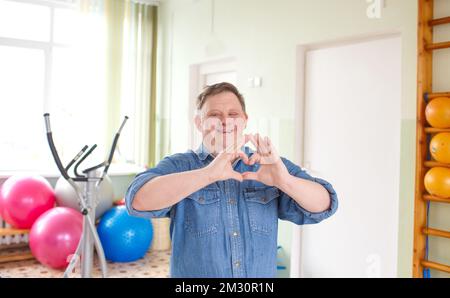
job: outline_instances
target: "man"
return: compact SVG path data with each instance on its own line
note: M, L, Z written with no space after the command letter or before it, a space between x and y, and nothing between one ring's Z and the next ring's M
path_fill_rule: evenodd
M276 277L277 235L278 219L287 220L299 225L317 223L332 215L338 207L337 196L332 186L324 180L312 177L296 165L284 158L280 158L270 140L257 134L243 135L248 120L243 97L233 84L221 83L207 87L198 97L195 124L203 137L203 142L197 150L167 156L155 167L137 175L126 193L126 205L130 214L143 217L171 217L170 231L172 240L171 277ZM256 152L244 145L249 142L255 146Z

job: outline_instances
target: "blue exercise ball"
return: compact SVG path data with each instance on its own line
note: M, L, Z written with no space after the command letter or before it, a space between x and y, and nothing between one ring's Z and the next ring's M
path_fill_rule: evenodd
M115 262L129 262L137 260L143 257L148 250L151 244L153 236L153 229L151 221L148 219L140 218L129 215L125 206L117 206L106 212L102 217L97 229L105 254L106 259Z

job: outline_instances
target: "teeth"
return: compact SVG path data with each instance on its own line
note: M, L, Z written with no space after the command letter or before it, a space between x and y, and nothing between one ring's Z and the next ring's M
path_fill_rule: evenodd
M229 133L233 132L233 130L215 130L219 133Z

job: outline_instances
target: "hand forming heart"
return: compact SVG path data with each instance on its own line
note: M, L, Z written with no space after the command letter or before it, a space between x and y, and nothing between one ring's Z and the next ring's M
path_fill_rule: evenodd
M244 140L234 143L218 154L212 162L206 167L213 182L230 179L234 179L241 182L244 180L255 180L270 186L276 186L289 174L287 169L277 152L275 148L268 137L262 137L258 134L249 134L244 136ZM261 165L256 172L248 172L240 173L235 171L232 166L233 161L240 157L244 163L251 166L257 164ZM240 148L250 141L256 148L256 152L249 158Z

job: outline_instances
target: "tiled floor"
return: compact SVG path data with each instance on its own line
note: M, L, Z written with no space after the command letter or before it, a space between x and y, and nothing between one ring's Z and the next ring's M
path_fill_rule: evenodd
M169 267L170 251L149 251L143 258L134 262L126 263L116 263L108 262L108 277L168 277L169 271ZM62 277L63 271L49 268L41 264L37 260L33 259L24 261L12 262L0 264L0 277ZM94 263L93 277L101 277L101 272L96 259ZM73 277L80 277L80 274L76 272L71 275Z

